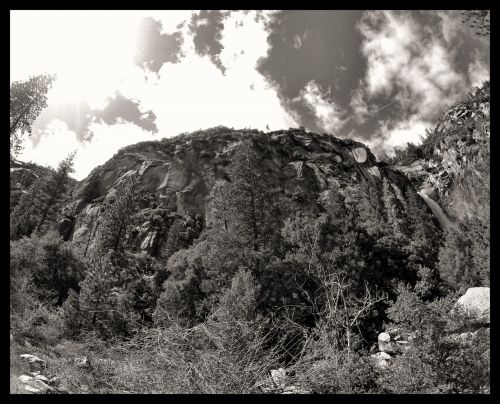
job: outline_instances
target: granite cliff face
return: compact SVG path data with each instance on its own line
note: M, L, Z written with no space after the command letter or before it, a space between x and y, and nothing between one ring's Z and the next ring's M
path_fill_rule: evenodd
M489 166L490 150L489 146L490 132L490 96L489 83L485 83L482 87L475 90L468 99L453 106L446 112L435 128L424 141L422 145L417 147L407 154L392 167L408 176L420 192L436 202L452 222L467 217L475 217L489 209Z
M155 142L144 142L124 148L105 164L94 169L89 176L76 187L73 193L73 200L68 209L75 220L65 236L80 244L87 244L92 238L92 232L105 206L104 202L114 197L116 187L124 178L136 172L139 176L139 206L141 222L136 223L130 241L132 247L157 254L165 243L170 227L176 219L183 221L186 241L195 236L206 226L210 226L213 213L211 201L213 189L223 181L229 181L228 171L236 148L246 139L251 141L269 181L281 197L299 202L304 209L316 210L322 205L331 185L335 183L348 197L349 187L356 186L363 178L381 187L383 177L402 190L411 184L405 175L378 163L369 149L359 142L338 139L330 135L310 133L300 129L293 129L265 133L254 130L234 130L223 127L210 129Z

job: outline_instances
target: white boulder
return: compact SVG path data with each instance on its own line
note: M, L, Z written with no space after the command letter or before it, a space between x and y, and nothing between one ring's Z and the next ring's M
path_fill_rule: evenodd
M473 316L475 320L486 325L490 323L490 287L474 287L468 289L464 295L460 297L455 305L454 310L462 311L468 315Z

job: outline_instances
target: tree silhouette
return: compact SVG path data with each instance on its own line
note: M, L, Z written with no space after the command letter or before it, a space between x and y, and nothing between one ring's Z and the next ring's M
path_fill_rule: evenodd
M21 149L21 137L23 133L27 133L31 136L32 125L42 110L47 107L47 93L56 78L56 75L42 74L37 76L33 76L24 81L15 81L10 86L10 147L12 156L17 155Z

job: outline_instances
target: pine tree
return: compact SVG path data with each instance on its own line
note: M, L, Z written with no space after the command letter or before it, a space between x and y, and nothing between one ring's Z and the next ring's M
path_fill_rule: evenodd
M39 232L43 231L45 223L54 219L57 215L61 204L67 191L70 180L69 174L74 172L73 166L73 162L76 152L74 152L59 163L58 169L54 172L52 172L43 185L43 193L44 195L42 204L40 208L40 219L35 230Z
M166 243L164 256L163 258L167 259L171 257L174 253L181 249L186 247L185 236L185 225L183 220L179 218L175 218L168 232Z
M384 176L383 183L382 193L382 198L385 209L387 223L392 230L395 237L401 240L405 240L405 236L403 232L403 221L400 213L398 207L397 199L392 191L388 180Z
M408 188L406 194L407 200L405 214L407 221L407 228L410 235L407 247L409 255L409 261L416 269L420 264L429 268L434 268L437 260L439 249L437 241L440 237L439 229L434 225L433 216L427 211L427 207L416 192Z
M91 258L105 254L110 250L116 253L122 251L127 227L134 209L134 189L138 178L136 173L122 180L116 190L116 199L114 203L108 206L101 220L99 227L96 231L96 240L94 241Z
M184 221L178 218L176 218L170 227L168 232L165 249L162 255L162 259L166 261L175 253L183 248L187 247L185 239L185 228ZM158 269L155 273L153 279L154 284L157 290L160 290L164 282L168 277L169 273L166 267L164 266Z
M69 336L72 336L78 334L82 325L82 314L80 308L80 295L73 289L68 290L68 296L65 301L63 305L64 319L64 324L67 332Z
M229 224L233 231L236 231L247 240L254 250L257 251L259 247L259 221L261 214L262 202L262 195L260 192L263 179L261 177L257 163L257 156L254 149L248 142L244 142L237 150L234 157L235 163L231 171L232 187L232 210L233 222Z
M439 252L439 270L441 278L457 290L468 287L479 286L480 282L479 277L474 274L472 270L471 260L470 243L463 229L450 228L444 235L444 242Z
M117 298L121 288L129 279L127 271L128 266L124 255L123 246L127 227L134 208L134 187L137 181L137 176L133 175L121 181L116 191L117 198L114 203L107 208L102 219L89 259L89 268L81 288L81 307L90 327L98 329L103 335L108 336L116 332L123 332L126 328L126 322L122 314L117 311Z
M360 218L360 223L370 235L375 235L379 234L382 226L384 215L381 200L381 195L378 187L371 185L367 180L360 183L360 189L358 195L358 210Z
M31 134L32 125L40 113L47 105L47 93L56 78L56 75L43 74L32 77L25 81L15 81L10 86L10 145L11 157L17 155L21 149L21 137L23 133Z
M116 308L113 296L114 288L118 284L119 274L119 270L113 262L112 257L111 251L102 256L94 256L94 257L84 280L81 285L80 302L82 313L86 326L100 330L104 335L108 335L113 328L113 312Z
M15 206L10 215L10 239L12 240L17 239L23 236L30 236L36 225L36 217L38 212L36 207L40 202L41 194L44 182L43 178L36 179L25 193L23 193L17 205Z
M250 248L256 252L265 248L274 248L276 243L275 236L279 234L277 225L278 215L273 204L274 192L259 164L259 159L251 141L244 141L237 149L233 158L234 163L230 170L231 184L227 185L221 198L215 200L216 210L227 212L223 222L225 227L236 237L240 238Z

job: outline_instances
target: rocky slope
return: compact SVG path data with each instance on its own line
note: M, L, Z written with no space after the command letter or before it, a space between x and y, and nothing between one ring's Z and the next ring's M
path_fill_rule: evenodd
M70 213L64 236L78 244L87 243L90 239L104 207L104 202L114 197L116 186L125 178L134 173L139 174L140 213L131 236L135 247L156 254L166 239L169 228L176 218L184 220L188 238L196 236L204 226L210 226L213 213L211 202L213 189L216 184L229 179L228 170L236 147L245 139L251 140L270 183L278 190L281 197L300 203L301 209L317 209L321 206L331 184L336 183L342 191L348 193L349 187L358 184L363 178L381 187L383 178L403 190L411 184L405 175L378 163L368 147L358 142L338 139L330 135L309 133L300 128L265 133L254 130L234 130L223 127L210 129L154 142L144 142L124 148L103 165L95 168L87 178L81 182L73 192L74 198L68 209Z
M446 111L434 130L430 133L420 146L411 148L398 158L392 168L404 173L411 179L415 186L421 193L437 203L443 210L446 216L443 221L450 219L452 222L467 217L475 217L489 208L489 161L490 151L489 147L490 129L490 96L489 81L480 88L475 89L468 99L456 104Z

